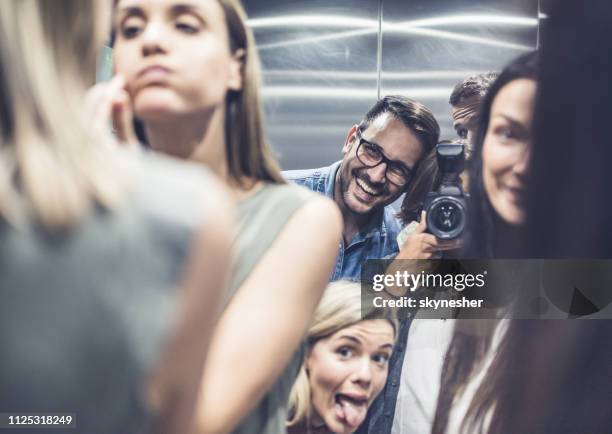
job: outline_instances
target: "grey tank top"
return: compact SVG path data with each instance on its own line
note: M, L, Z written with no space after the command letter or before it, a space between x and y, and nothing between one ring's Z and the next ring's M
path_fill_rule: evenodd
M281 232L292 215L309 199L315 197L314 193L302 187L287 184L281 185L266 184L262 189L238 205L239 228L234 248L234 266L230 285L231 295L236 292ZM271 434L286 433L287 402L291 388L298 373L303 357L303 348L298 348L280 377L269 392L265 395L252 412L246 416L234 432L236 434Z
M16 229L0 219L0 411L21 414L58 412L75 414L76 428L51 431L90 434L140 433L152 421L142 402L144 380L157 359L172 322L181 270L195 232L205 221L205 191L209 177L202 169L147 155L135 167L132 188L123 205L113 212L97 210L70 231L62 234L50 235L32 222ZM41 429L19 429L20 433L40 433Z

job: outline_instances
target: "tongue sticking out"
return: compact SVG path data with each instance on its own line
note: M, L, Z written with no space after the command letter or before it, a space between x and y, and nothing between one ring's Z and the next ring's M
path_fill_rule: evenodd
M346 421L351 427L356 428L362 423L366 416L367 410L367 406L365 402L357 402L349 399L341 395L339 395L337 399L336 410L336 414L338 418Z

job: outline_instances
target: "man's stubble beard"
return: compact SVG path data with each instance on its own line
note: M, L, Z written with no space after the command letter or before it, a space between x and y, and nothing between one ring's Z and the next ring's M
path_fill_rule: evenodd
M344 179L343 175L344 171L344 163L342 163L338 171L337 182L339 182L340 192L341 199L344 205L344 209L354 215L360 218L364 218L373 215L378 211L398 198L401 193L391 200L379 203L374 206L367 211L361 212L354 210L349 204L348 199L350 195L349 190L349 186L352 179L354 183L354 180L359 177L357 173L357 169L349 169L347 175L348 179ZM388 195L387 187L385 185L385 195ZM365 166L364 168L358 170L366 170ZM355 197L354 200L358 200Z

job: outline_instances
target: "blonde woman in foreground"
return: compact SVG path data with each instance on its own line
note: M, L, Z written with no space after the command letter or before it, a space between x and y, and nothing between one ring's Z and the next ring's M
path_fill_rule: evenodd
M288 425L290 434L347 434L355 432L366 416L369 407L385 385L388 371L388 362L393 350L397 328L397 322L388 310L375 309L362 313L360 284L348 281L338 281L329 285L315 313L313 322L308 332L304 360L298 377L291 391Z
M25 423L38 432L40 423L66 427L66 431L77 433L185 433L192 416L206 351L218 312L228 267L230 208L215 180L201 169L153 156L142 157L115 146L84 118L85 90L93 83L96 56L109 23L97 22L110 14L105 1L62 0L20 0L0 3L0 298L0 341L3 345L0 366L0 413L39 415L31 419L15 418L8 422L23 429ZM40 418L40 414L71 413L70 417Z

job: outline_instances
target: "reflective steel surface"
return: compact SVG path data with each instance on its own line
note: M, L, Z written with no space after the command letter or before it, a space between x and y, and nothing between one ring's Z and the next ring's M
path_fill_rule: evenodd
M342 145L351 126L356 123L377 99L377 57L379 4L377 0L292 1L288 2L250 0L244 2L255 35L264 69L264 94L269 138L285 169L319 167L340 159Z
M499 69L510 59L537 45L537 0L305 0L280 2L268 0L243 0L254 31L264 70L264 98L266 107L268 136L285 169L310 168L326 165L341 158L341 148L350 127L359 121L380 94L399 93L421 101L432 109L442 127L442 137L452 138L454 133L450 116L449 95L455 83L473 73Z
M418 100L432 109L442 129L441 138L456 139L452 124L451 111L448 99L455 84L472 74L488 71L499 71L507 62L520 54L535 48L537 39L537 2L532 0L448 0L442 1L420 0L398 1L384 0L383 9L381 94L400 93Z

